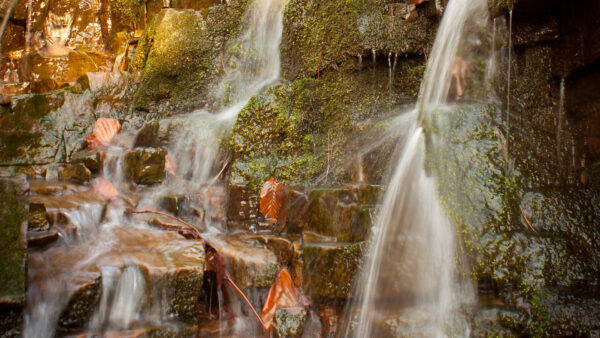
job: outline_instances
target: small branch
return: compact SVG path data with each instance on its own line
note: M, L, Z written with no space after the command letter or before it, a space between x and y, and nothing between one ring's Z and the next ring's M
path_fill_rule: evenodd
M230 159L228 158L225 163L221 170L213 179L210 183L209 186L212 186L223 173L225 171L229 164L230 163Z
M537 232L533 227L531 223L527 217L524 211L520 205L519 208L524 219L529 228L534 232Z
M228 271L224 271L225 277L227 280L241 296L247 304L251 309L254 314L261 324L264 329L265 325L261 318L255 309L249 301L245 295L233 281L227 272Z

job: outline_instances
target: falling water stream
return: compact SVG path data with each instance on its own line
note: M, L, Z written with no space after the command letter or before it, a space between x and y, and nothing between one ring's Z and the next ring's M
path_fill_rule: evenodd
M488 22L487 2L483 0L451 0L444 14L427 67L416 109L403 115L411 121L401 146L400 156L393 169L393 173L383 200L383 206L377 220L367 257L356 290L358 316L353 318L354 308L349 309L349 322L346 332L348 336L371 337L376 333L374 326L387 320L390 312L400 311L405 330L402 335L407 336L437 337L446 336L448 322L453 321L452 333L461 336L469 336L468 324L451 319L454 310L473 296L468 282L458 286L455 258L456 249L454 228L445 215L437 196L435 179L427 174L424 167L426 139L435 137L427 130L435 127L435 113L443 113L453 107L446 102L452 86L453 74L452 67L458 57L467 59L467 36L479 30L484 30Z
M99 303L86 327L89 331L98 333L114 330L126 330L146 325L156 326L169 325L166 307L169 302L167 291L154 281L161 275L178 268L192 269L203 265L203 242L187 241L176 233L162 231L151 227L143 220L125 217L125 209L129 207L127 198L120 198L104 206L90 191L79 191L75 188L49 183L35 183L33 191L56 191L48 200L44 196L32 197L47 205L49 213L63 215L64 223L57 225L62 239L46 250L31 252L29 259L29 286L24 329L24 337L54 337L58 320L66 321L62 326L71 324L61 314L74 293L87 288L101 288ZM137 206L155 206L156 198L166 191L190 192L207 184L214 174L213 170L219 150L219 140L232 126L238 114L251 98L268 85L278 80L280 73L280 58L279 47L281 39L283 10L286 0L255 0L248 5L241 36L230 43L235 51L225 57L228 61L227 73L216 87L216 95L225 108L218 112L198 111L184 118L180 132L169 149L179 165L179 176L183 179L166 182L166 187L149 188ZM103 176L119 189L127 190L122 168L123 155L128 146L110 145L106 151ZM133 140L122 140L121 144L131 144ZM150 307L145 300L149 297L153 300ZM100 281L98 286L89 282Z

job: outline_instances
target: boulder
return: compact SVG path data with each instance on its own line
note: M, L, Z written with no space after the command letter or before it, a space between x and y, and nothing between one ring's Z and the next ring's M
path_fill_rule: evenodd
M152 184L161 183L165 177L165 151L160 148L146 148L142 149L137 149L130 151L125 154L125 160L124 164L125 174L136 183L141 184Z

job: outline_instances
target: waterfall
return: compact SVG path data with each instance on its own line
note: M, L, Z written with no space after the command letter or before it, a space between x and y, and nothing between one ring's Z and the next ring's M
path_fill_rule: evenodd
M356 288L356 306L359 310L358 317L354 320L351 306L348 311L347 336L368 337L376 334L374 325L385 321L391 307L400 307L402 312L413 314L413 322L402 320L406 336L440 337L448 335L448 326L453 311L461 302L470 300L473 292L471 286L460 287L456 279L455 255L456 251L455 229L445 215L437 197L435 180L426 173L424 166L426 145L424 140L432 138L427 128L434 128L435 114L452 108L447 102L453 79L453 66L458 58L468 58L464 53L467 34L486 27L488 20L487 2L483 0L452 0L447 7L440 25L421 88L419 100L414 111L405 114L412 122L408 130L383 201L383 206L375 225L369 249ZM452 329L453 335L468 336L469 326L454 319Z
M180 173L186 175L187 182L185 186L196 189L209 182L214 174L213 166L219 151L220 139L229 132L241 110L245 107L251 97L259 93L262 89L278 80L280 76L280 53L279 49L283 28L283 10L287 0L257 0L250 4L245 16L245 32L237 39L229 43L231 51L224 56L229 66L225 76L217 87L216 94L217 98L226 104L220 112L214 113L203 110L191 114L187 119L181 135L177 139L172 146L179 168Z

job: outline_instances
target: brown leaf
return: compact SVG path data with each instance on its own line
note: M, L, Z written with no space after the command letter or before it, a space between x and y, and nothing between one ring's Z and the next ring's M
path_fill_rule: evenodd
M413 0L413 2L415 5L419 5L423 3L430 1L428 0Z
M285 206L286 204L286 195L283 184L279 182L274 178L271 178L265 182L260 192L260 210L266 220L272 223L284 223L286 214Z
M96 121L92 135L86 138L89 148L96 148L103 145L109 144L113 137L119 132L120 128L120 124L116 119L108 118L100 118Z
M291 276L286 268L283 268L279 273L274 282L269 292L261 313L261 317L264 323L264 328L268 331L271 327L274 316L279 307L283 307L298 306L298 295Z
M113 200L118 196L118 192L110 182L103 178L98 178L93 181L92 186L93 190L100 194L104 199L109 200Z
M165 171L170 174L174 176L178 175L177 174L177 168L178 168L173 158L168 154L165 157Z
M467 72L469 65L467 61L462 58L457 56L453 61L451 68L451 73L455 81L456 87L455 92L455 96L457 100L461 98L464 94L466 87L466 80Z

